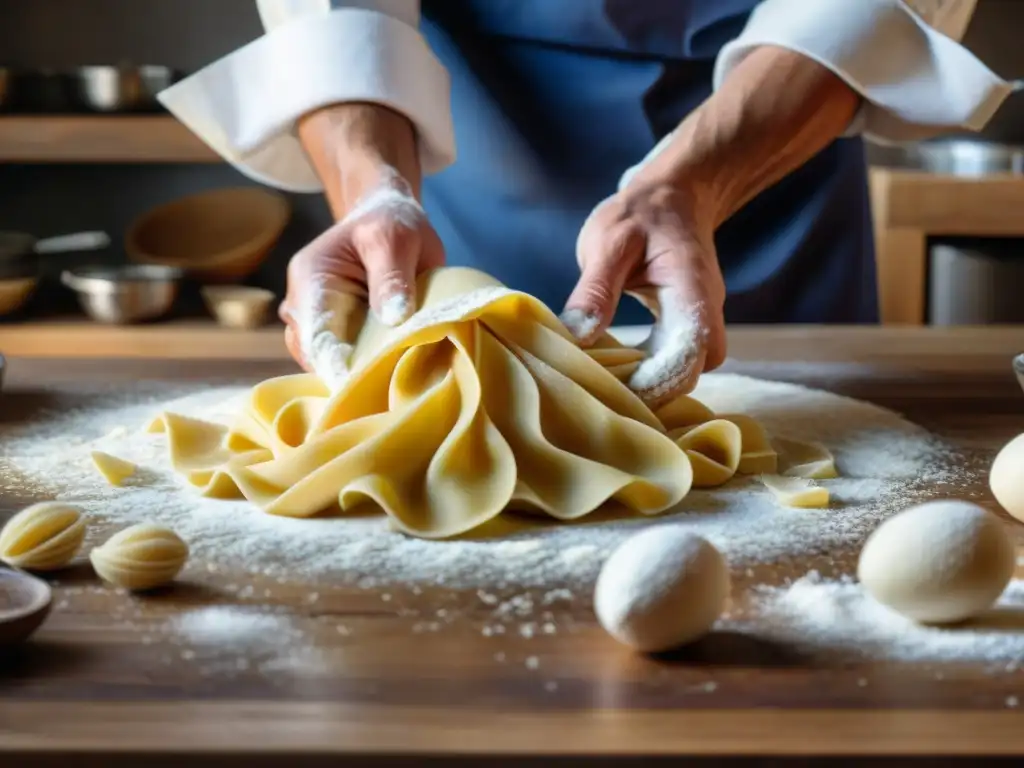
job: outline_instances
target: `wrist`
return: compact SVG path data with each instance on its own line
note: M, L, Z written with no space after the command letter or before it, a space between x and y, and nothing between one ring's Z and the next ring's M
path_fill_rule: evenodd
M755 196L817 154L843 133L859 106L859 96L827 68L800 54L787 50L765 46L752 53L726 80L720 88L678 126L669 142L636 173L632 182L650 183L654 180L690 191L716 228Z
M386 107L373 104L351 103L331 106L308 115L298 123L299 136L322 180L328 201L336 218L341 219L370 194L385 188L392 188L419 199L421 177L415 129L406 117Z
M720 224L723 217L721 212L725 206L722 200L723 192L715 182L716 175L711 170L707 162L696 162L694 157L678 156L672 148L667 148L637 171L620 192L631 208L629 201L638 197L659 202L662 206L667 205L681 215L687 227L711 235Z

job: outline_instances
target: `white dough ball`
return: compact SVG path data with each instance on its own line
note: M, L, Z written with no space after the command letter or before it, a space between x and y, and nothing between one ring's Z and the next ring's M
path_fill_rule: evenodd
M990 474L990 487L998 503L1011 515L1024 522L1024 435L1020 435L1008 443L999 453L993 463Z
M726 560L712 544L681 526L666 525L649 528L630 538L617 548L603 565L595 589L595 612L601 624L616 640L641 652L660 652L686 644L707 633L725 609L730 589L730 577Z
M989 608L999 597L1012 577L1016 562L1015 548L1004 525L999 518L977 505L965 501L941 500L912 507L881 524L869 537L861 552L857 574L865 589L879 602L918 622L939 624L963 621Z

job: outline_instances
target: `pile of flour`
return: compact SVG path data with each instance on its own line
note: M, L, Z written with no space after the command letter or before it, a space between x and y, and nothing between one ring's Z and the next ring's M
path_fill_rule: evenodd
M143 427L163 410L215 421L229 420L249 391L249 385L190 389L169 383L147 382L141 393L82 392L79 407L33 416L30 423L0 426L0 475L6 494L17 499L40 495L79 504L106 529L153 519L174 528L192 547L191 569L215 568L311 582L355 584L366 587L423 583L478 589L586 587L591 584L611 549L651 519L600 514L569 525L537 520L512 520L493 536L436 542L415 539L387 529L382 514L302 520L270 516L247 502L203 499L169 467L165 436L147 434ZM866 403L790 384L756 380L731 373L704 376L695 395L720 414L743 412L760 420L771 432L799 439L822 441L834 452L842 478L826 482L832 493L833 507L819 511L781 508L770 493L754 478L738 478L719 490L692 490L676 513L660 516L655 522L682 522L714 542L736 569L767 562L831 555L857 546L881 520L913 502L919 491L937 483L956 483L959 460L925 431L894 413ZM101 450L137 463L142 468L126 487L111 488L91 464L90 451Z

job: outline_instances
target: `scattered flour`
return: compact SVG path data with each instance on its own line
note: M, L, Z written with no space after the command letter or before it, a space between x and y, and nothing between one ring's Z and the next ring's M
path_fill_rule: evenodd
M248 392L250 383L199 390L161 382L139 382L134 393L86 390L76 395L82 406L33 415L30 421L0 425L0 484L11 499L39 496L77 502L97 519L118 527L153 518L174 528L191 546L190 570L257 573L279 579L375 586L425 583L482 590L539 589L535 603L571 599L574 589L591 587L605 556L628 536L651 522L682 521L721 549L735 569L792 558L832 554L859 545L878 522L913 502L918 489L958 479L958 459L928 434L890 411L846 398L785 383L760 381L732 374L702 376L696 395L719 413L745 412L761 420L769 430L795 438L820 440L833 450L844 478L826 482L837 504L825 511L778 508L772 496L752 478L739 478L720 489L691 492L676 512L653 519L601 513L570 525L532 519L512 519L502 536L439 542L419 540L388 529L382 516L368 515L301 520L270 516L244 501L204 499L170 469L165 436L146 434L143 427L162 410L218 421L228 420ZM123 488L110 487L91 465L90 451L102 450L140 465L140 471ZM533 596L490 598L499 617L527 616L535 607Z
M188 642L197 644L226 645L239 649L289 644L296 634L288 617L274 615L261 611L231 606L212 606L188 611L175 617L172 624L173 631Z
M949 661L982 660L999 663L1003 669L1015 669L1024 664L1024 580L1012 580L995 608L967 624L942 628L919 625L876 602L850 576L831 581L813 571L789 585L781 587L757 586L751 590L751 604L746 612L749 618L725 623L733 629L755 633L760 637L803 650L813 655L842 656L900 661Z

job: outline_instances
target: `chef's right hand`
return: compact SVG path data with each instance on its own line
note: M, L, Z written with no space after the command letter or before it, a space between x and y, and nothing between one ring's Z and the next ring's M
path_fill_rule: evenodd
M286 344L292 356L307 370L316 373L332 391L340 387L348 377L348 363L353 343L363 323L367 306L386 325L399 325L415 311L416 277L420 272L444 265L444 250L419 201L420 171L416 134L409 119L380 105L349 103L330 106L306 116L298 125L299 137L324 186L327 201L338 222L293 257L289 265L287 294L279 312L286 325Z
M365 315L366 303L382 323L393 326L402 323L415 311L416 277L420 272L444 265L443 245L408 185L394 173L390 173L339 221L295 255L289 264L287 293L279 312L286 325L286 345L291 355L308 371L316 373L333 392L348 376L348 359Z

